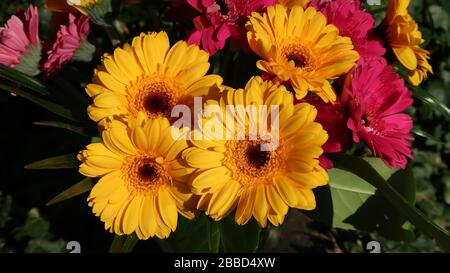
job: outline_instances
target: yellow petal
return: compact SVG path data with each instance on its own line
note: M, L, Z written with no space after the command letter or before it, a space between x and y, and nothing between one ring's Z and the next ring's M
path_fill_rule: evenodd
M168 138L172 137L170 136L165 136L167 135L162 136L159 134L161 134L161 130L160 125L161 123L157 120L151 123L151 128L150 126L148 136L149 142L148 149L151 151L155 151L159 145L161 137Z
M139 221L139 225L142 232L145 237L151 237L155 235L158 227L157 225L156 216L157 211L155 203L155 198L152 196L146 196L143 200L141 213Z
M417 58L415 54L413 49L410 47L392 47L393 51L397 57L398 59L404 67L410 70L415 70L417 67Z
M135 57L131 55L126 51L120 48L116 48L114 52L114 58L117 65L122 73L128 77L132 81L143 74L141 69L140 67L136 62Z
M125 100L125 97L117 93L109 92L105 92L100 94L94 98L94 105L101 108L108 108L119 107L123 105Z
M261 227L265 227L267 222L267 216L269 209L268 202L266 198L265 190L265 186L260 186L256 187L255 197L253 209L253 214L255 218L260 226Z
M131 200L126 200L126 201L122 203L122 205L117 214L113 224L111 228L113 229L114 233L116 233L118 235L122 235L124 234L123 227L123 218L130 201Z
M113 150L118 153L132 155L136 153L136 148L131 141L130 137L128 135L126 128L111 128L113 129L108 129L103 132L102 137L103 135L103 140L105 144L109 149Z
M298 191L294 186L287 178L282 176L279 176L274 178L274 185L278 192L282 198L286 203L288 206L292 207L296 205L298 201Z
M228 181L225 186L221 188L221 190L213 194L208 206L207 210L207 214L215 216L216 221L221 219L227 216L235 206L237 203L238 193L241 187L237 181L229 180Z
M278 191L273 187L275 186L268 186L265 191L267 199L269 203L271 208L278 214L286 214L288 210L288 207L281 197L278 193Z
M183 157L186 161L191 167L206 169L218 167L222 166L222 162L221 162L224 157L222 153L211 151L204 150L196 148L187 148L183 153Z
M157 201L158 199L158 209L162 219L167 226L173 231L176 230L178 213L175 202L171 196L167 189L160 189L158 192Z
M222 83L222 79L220 76L216 75L207 75L196 81L190 85L187 89L187 93L191 96L200 96L207 95L214 91L218 91L217 89Z
M125 184L123 183L107 197L108 201L109 204L113 204L122 203L124 202L129 198L130 194Z
M123 94L125 93L125 85L118 81L112 76L108 73L103 71L99 71L97 74L98 77L101 82L105 87L113 92L117 92Z
M167 52L170 46L169 39L165 32L160 32L158 33L153 33L145 35L143 45L143 49L147 66L150 73L158 72L164 62Z
M212 168L202 172L197 176L193 179L192 186L196 192L200 193L204 191L216 187L226 182L230 179L229 172L230 174L229 168L222 166L216 168Z
M92 83L87 85L85 90L90 97L94 97L98 95L107 92L105 93L112 92L110 93L114 92L108 89L102 85Z
M250 219L251 218L254 204L255 196L255 189L251 188L246 190L241 194L238 204L235 216L235 221L240 225L245 225Z
M301 209L308 210L312 210L316 208L316 202L314 194L312 190L301 190L300 192L303 196L304 197L306 202L306 206Z
M173 46L172 47L167 54L165 68L165 74L171 77L177 76L177 74L182 68L182 63L180 62L184 61L184 58L183 58L186 53L187 47L187 43L183 41L179 41Z
M110 173L102 177L95 185L91 191L90 194L91 197L96 198L102 199L107 197L113 192L120 186L123 184L121 177L121 171L117 170Z
M170 161L175 159L181 156L181 154L188 146L186 141L182 139L180 140L174 141L167 154L166 155L166 160ZM167 136L167 138L171 137L172 136Z
M142 128L138 126L137 125L134 129L133 127L132 135L132 139L134 146L143 151L148 151L149 149L149 143L150 139L148 140L147 136Z
M134 38L132 42L132 46L137 57L137 61L138 61L143 70L143 73L147 75L151 74L146 63L145 58L144 50L143 45L144 47L144 42L145 34L141 33L141 35Z
M92 210L95 216L96 214L97 218L99 216L102 214L103 214L103 212L108 203L106 199L102 200L94 200L93 204L92 205Z
M120 82L125 85L127 85L132 81L135 79L131 77L117 65L112 55L108 55L103 58L103 64L105 68L112 77L116 80Z
M136 196L131 200L129 205L124 214L123 221L123 231L125 234L129 234L133 233L136 229L138 225L139 221L139 217L141 213L142 198L138 196Z
M122 205L122 204L123 203L119 202L114 204L109 204L106 206L105 207L101 214L101 218L100 216L101 221L106 222L112 221L116 216L118 212Z

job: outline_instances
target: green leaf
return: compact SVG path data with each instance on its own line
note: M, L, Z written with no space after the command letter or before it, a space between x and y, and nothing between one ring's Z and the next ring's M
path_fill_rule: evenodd
M323 218L314 217L314 211L308 215L327 223L336 228L349 229L355 230L358 229L351 224L345 221L358 210L370 197L375 195L376 189L371 185L360 179L354 174L338 169L332 169L328 171L330 179L329 184L329 192L331 199L326 202L331 204L331 211L331 215ZM317 199L318 206L317 213L323 210L322 206L327 203Z
M428 10L431 15L433 22L435 28L441 28L447 31L449 26L449 23L448 14L441 6L437 5L432 5L428 7Z
M431 221L420 211L413 206L408 199L403 196L389 183L367 162L360 158L343 154L335 154L331 156L336 168L337 168L351 172L369 183L376 188L378 192L386 198L396 210L402 214L406 219L422 231L426 235L434 239L439 246L445 251L450 252L450 236L448 232Z
M430 134L416 127L412 129L412 133L416 135L432 141L439 144L443 144L443 142L437 138Z
M49 95L50 93L47 89L44 84L37 80L17 70L8 67L3 65L0 65L0 75L10 81L20 85L36 92L42 95Z
M64 240L60 239L52 241L50 240L38 238L37 239L33 239L29 241L26 247L24 252L27 253L64 253L65 251L66 243Z
M258 248L261 229L258 226L256 222L252 218L246 225L242 226L235 223L233 214L223 220L217 222L202 214L193 220L189 220L184 218L180 218L177 229L171 239L172 244L177 252L198 252L202 253L209 252L255 252Z
M24 168L28 170L53 169L60 169L77 168L78 166L78 162L76 158L75 154L68 154L66 155L62 155L45 159L26 165Z
M420 100L425 104L429 106L432 109L434 109L440 113L448 120L450 120L450 110L447 106L432 95L428 92L427 91L420 88L415 88L413 94L414 97Z
M55 197L50 200L46 205L46 206L50 206L61 202L87 192L92 189L95 184L94 180L91 178L85 178L76 184L72 186Z
M336 168L329 170L329 186L316 192L318 208L315 211L305 213L315 220L323 222L333 227L349 230L361 230L369 232L376 232L391 240L406 241L411 241L415 237L413 232L403 228L406 220L401 214L396 211L384 197L377 192L376 188L356 175L347 171ZM378 174L400 190L398 191L414 205L415 193L414 179L411 174L411 170L405 171L398 171L394 169L389 169L380 159L374 158L367 158L366 160L373 168L377 170Z
M450 177L448 176L447 176L443 178L444 182L444 199L447 204L450 205Z
M132 233L134 234L122 236L115 235L110 247L109 252L112 253L131 253L134 248L139 240L136 234Z
M238 225L234 220L234 216L232 215L219 222L219 227L221 238L221 245L224 252L256 252L257 248L258 248L260 235L261 230L255 220L252 218L246 225L242 226Z
M90 130L80 125L77 125L63 122L53 121L39 121L37 122L33 122L33 124L40 126L45 126L59 128L65 129L76 133L83 136L91 136L95 134L95 131Z
M38 238L43 238L47 237L50 225L46 220L42 218L37 208L32 208L28 213L24 226L18 229L16 235L15 234L16 239L20 239L25 237Z
M175 251L180 252L210 253L215 253L219 252L220 237L219 224L203 214L202 214L192 220L189 220L183 217L179 217L176 231L174 233L171 237L171 241L175 247Z
M0 89L8 92L13 93L38 105L44 108L53 113L72 121L79 122L80 120L74 114L70 109L63 106L55 103L48 100L42 99L20 89L2 84L0 84Z
M0 229L3 229L6 225L11 219L12 218L11 215L12 205L13 199L11 195L4 195L1 191L0 193Z

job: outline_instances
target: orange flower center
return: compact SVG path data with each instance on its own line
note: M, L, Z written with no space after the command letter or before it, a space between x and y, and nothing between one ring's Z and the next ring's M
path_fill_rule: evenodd
M180 102L183 98L185 91L181 86L174 81L169 79L156 77L150 77L146 76L138 79L127 88L128 98L128 104L130 111L136 115L140 111L145 111L150 118L156 118L162 116L170 119L172 108Z
M265 151L261 150L261 144L266 143L261 140L245 140L243 141L229 141L225 144L226 148L224 163L232 172L233 179L237 180L243 185L266 184L271 183L271 179L277 171L283 168L284 162L282 155L283 151L283 148L281 144L275 151Z
M296 68L299 68L307 71L311 71L315 69L316 66L313 57L312 58L313 55L310 49L301 45L296 43L291 43L293 44L288 44L283 47L282 48L281 53L282 51L282 56L287 60L285 61L290 61L294 62Z
M161 186L165 184L171 184L172 180L165 167L159 163L161 158L155 158L154 156L145 154L145 155L130 156L126 158L122 167L123 178L127 183L130 192L139 193L145 195L155 192Z

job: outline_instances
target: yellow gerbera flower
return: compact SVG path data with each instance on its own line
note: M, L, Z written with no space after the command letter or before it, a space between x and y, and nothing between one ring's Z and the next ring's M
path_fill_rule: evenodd
M89 115L96 123L107 117L112 117L125 120L131 116L135 116L140 111L144 111L151 118L164 116L170 119L172 108L179 104L192 105L194 96L202 96L217 95L223 79L217 75L205 75L210 67L208 60L209 56L207 52L200 50L197 45L189 45L183 41L177 42L171 49L167 35L164 31L158 33L142 34L134 38L131 45L125 44L123 48L117 48L112 55L106 54L103 58L103 65L96 70L93 79L93 83L87 86L86 91L94 99L94 103L88 108Z
M427 78L427 73L433 73L432 66L428 63L430 52L419 47L424 41L416 23L407 10L410 0L389 0L386 20L387 28L387 34L390 45L394 53L400 62L408 71L408 78L411 84L418 86L423 80Z
M286 7L291 8L296 5L300 6L304 8L312 1L310 0L280 0L276 1L280 4L281 4Z
M103 143L96 143L88 145L86 150L80 152L78 158L81 162L79 170L83 175L90 177L101 177L88 196L88 203L93 209L94 214L99 217L105 224L105 229L119 235L128 234L135 232L140 240L155 236L165 238L176 229L178 212L191 219L194 215L189 209L188 203L193 201L189 186L185 182L193 169L184 166L180 158L181 152L188 146L185 140L173 140L171 136L171 128L166 118L148 119L144 112L139 112L136 118L130 118L127 125L115 120L107 124L107 128L102 132Z
M290 9L278 4L267 8L264 14L253 13L247 25L248 32L247 36L251 49L263 59L257 62L258 68L274 76L281 82L288 81L294 89L298 99L304 98L308 91L316 92L325 102L336 101L336 96L328 80L336 78L342 74L348 72L359 58L359 54L354 50L350 38L339 36L339 30L333 25L327 25L325 16L311 7L305 10L298 5Z
M327 173L319 165L318 157L323 153L321 147L326 141L328 136L319 123L314 122L317 112L315 108L307 103L293 104L293 96L285 87L269 82L264 82L259 76L250 80L244 90L227 89L222 95L220 102L216 102L223 113L204 120L204 126L214 119L226 127L226 132L236 132L234 126L241 128L236 134L246 131L246 136L240 140L223 140L212 138L203 130L201 138L191 140L192 146L183 152L183 157L188 165L197 169L193 174L192 191L200 197L197 208L205 210L206 214L217 220L224 218L236 208L235 221L243 226L253 215L261 227L265 227L268 219L275 227L283 222L289 207L311 210L316 207L315 199L312 189L328 182ZM274 111L268 111L268 117L276 114L279 118L279 132L275 149L262 150L262 144L268 144L266 138L258 137L250 138L252 129L264 127L267 120L259 117L262 111L251 112L233 111L239 113L228 121L224 118L231 109L227 107L250 106L279 106L278 116ZM269 131L275 137L273 130Z

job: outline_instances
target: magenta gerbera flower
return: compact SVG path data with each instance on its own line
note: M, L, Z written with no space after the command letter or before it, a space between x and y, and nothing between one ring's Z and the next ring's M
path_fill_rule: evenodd
M344 89L343 94L344 101L346 105L349 117L347 124L348 128L353 132L353 141L358 142L361 140L366 143L374 155L381 158L388 166L396 168L400 167L404 169L407 163L407 158L412 158L412 153L410 148L413 137L409 134L413 126L412 118L408 115L401 112L408 108L413 102L410 91L406 87L402 78L389 67L378 62L372 62L363 64L357 67L353 73L351 83Z
M67 25L62 25L56 36L56 39L52 45L48 46L47 55L47 59L43 65L43 69L47 77L60 70L63 65L73 60L76 61L81 61L88 62L92 60L92 56L95 51L95 47L86 40L90 31L89 18L82 15L78 15L68 14L68 21Z
M326 103L318 97L314 96L310 96L302 100L316 107L318 113L315 121L321 124L328 134L328 140L322 147L325 153L337 153L346 151L351 141L351 132L347 127L348 116L344 105L341 104L339 100L333 103ZM320 164L324 169L329 169L333 168L333 163L324 155L319 157Z
M21 11L16 15L12 16L7 22L5 26L0 28L0 64L16 69L31 76L39 75L39 63L41 56L41 46L39 36L39 15L37 7L30 5L27 11Z
M310 5L314 7L326 16L328 22L338 27L341 35L351 38L353 44L360 55L359 63L366 61L378 60L383 63L387 63L383 57L386 51L383 47L381 40L377 38L373 32L374 28L374 18L370 13L361 9L361 4L359 0L313 0Z
M194 19L194 23L196 28L190 35L188 39L188 44L197 44L212 55L224 47L226 40L230 38L236 44L244 47L247 45L245 24L249 15L253 12L260 12L267 7L276 3L276 0L187 0L187 2L201 14Z
M348 119L345 108L338 100L334 103L326 103L322 100L316 96L312 96L305 99L304 101L315 106L318 111L316 122L320 123L327 132L329 136L328 140L322 147L325 153L341 152L346 150L350 142L351 138L351 132L347 128L347 121Z

